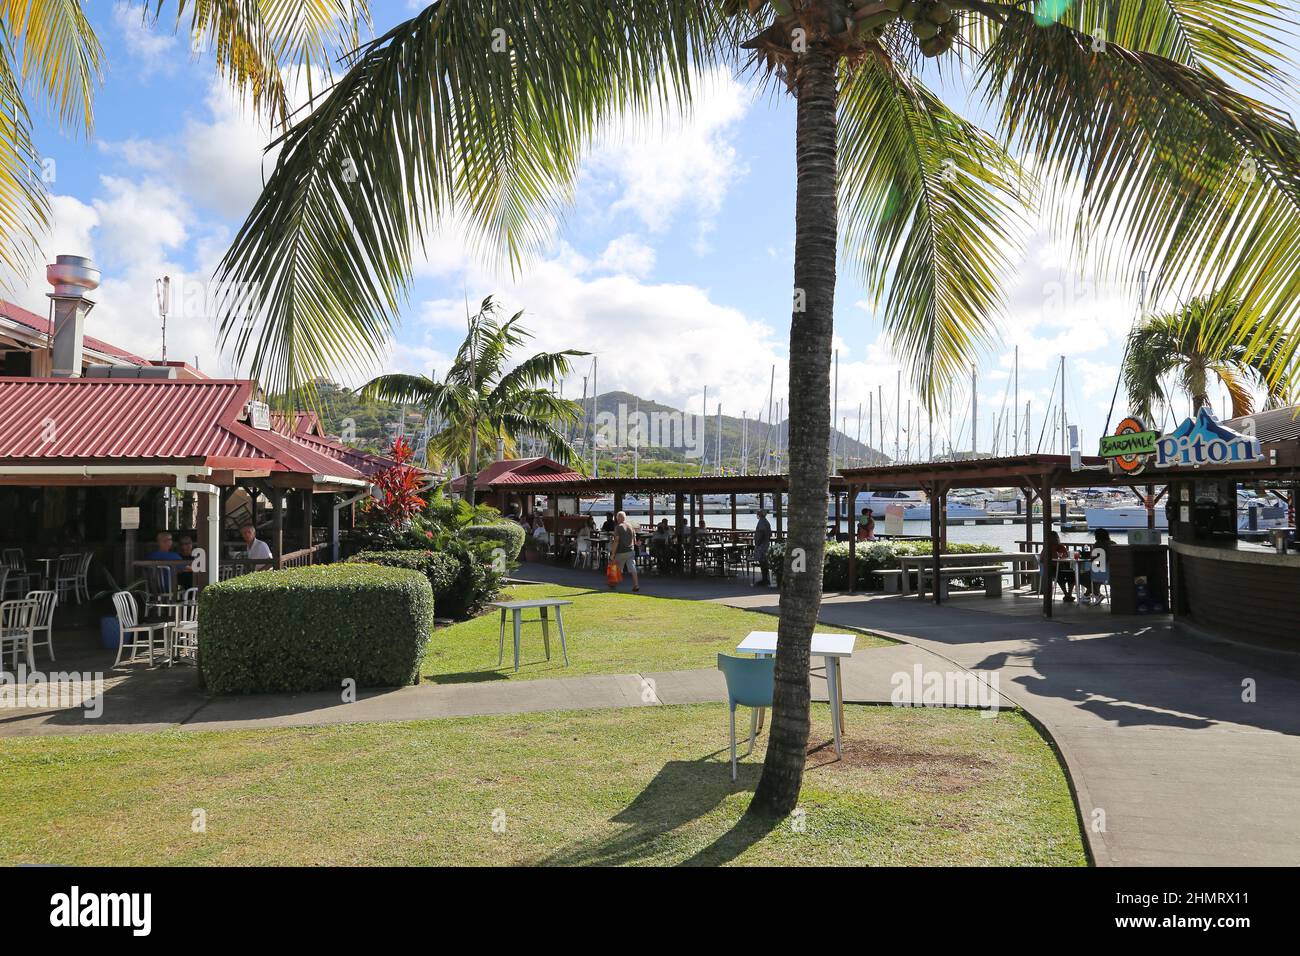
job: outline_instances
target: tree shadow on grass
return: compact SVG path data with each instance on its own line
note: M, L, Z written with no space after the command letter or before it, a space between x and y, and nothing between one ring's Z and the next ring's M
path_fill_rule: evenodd
M670 848L679 829L716 809L726 798L738 791L752 791L761 773L760 763L739 764L737 782L730 781L729 762L712 759L726 752L718 751L696 761L668 761L631 803L610 820L625 827L616 834L571 845L541 860L541 865L560 866L641 864ZM679 864L685 866L716 866L731 861L769 833L781 820L768 820L745 815L720 837Z

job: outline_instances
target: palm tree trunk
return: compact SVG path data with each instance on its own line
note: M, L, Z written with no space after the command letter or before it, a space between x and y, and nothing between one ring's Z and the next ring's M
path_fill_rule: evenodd
M795 303L790 332L788 441L790 519L781 596L772 723L765 763L750 810L766 815L786 815L796 807L800 791L809 734L810 679L809 674L811 636L817 621L821 598L830 425L830 375L837 241L836 58L824 49L813 47L801 56L797 68L797 172L795 272Z
M477 472L477 417L472 420L466 475L465 499L471 507L475 505L475 483Z

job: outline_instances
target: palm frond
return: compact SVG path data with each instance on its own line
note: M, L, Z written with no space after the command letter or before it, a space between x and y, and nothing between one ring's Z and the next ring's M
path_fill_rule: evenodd
M883 322L897 356L909 364L918 391L932 400L971 360L973 354L990 343L1002 305L1004 284L1019 250L1019 237L1027 227L1026 206L1035 202L1036 184L993 139L953 112L919 82L879 58L869 58L844 78L840 109L840 202L844 252L860 269L872 295L884 304Z
M1075 236L1095 249L1098 235L1110 240L1099 251L1101 267L1115 276L1132 277L1141 267L1156 270L1164 287L1185 296L1215 286L1241 303L1234 328L1251 328L1253 348L1265 349L1296 324L1300 303L1300 135L1286 115L1233 89L1209 71L1109 41L1095 50L1090 37L1062 25L1039 27L1029 14L1012 13L984 54L980 78L1000 110L1003 131L1054 176L1062 190L1083 189Z
M40 91L63 126L89 133L93 128L93 104L95 89L102 78L102 47L78 0L0 0L0 29L6 30L11 48L21 48L17 72L23 85Z
M22 93L21 82L14 65L14 48L8 36L0 33L0 264L4 269L6 284L10 277L24 274L33 262L39 247L39 240L48 223L49 211L48 197L41 179L41 162L31 136L31 120Z
M219 71L236 90L248 93L254 109L268 111L285 123L290 117L290 100L282 69L296 69L306 80L310 97L314 70L330 77L335 56L356 47L360 25L369 22L368 0L176 0L176 29L185 31L195 46L212 51ZM142 0L146 17L157 19L168 0Z
M283 136L277 167L217 271L229 288L252 288L260 306L250 316L228 302L221 308L220 337L258 378L276 388L299 385L341 361L360 371L382 353L423 238L458 215L467 220L480 251L499 252L517 266L541 238L532 224L557 213L575 176L578 160L601 124L624 110L689 99L691 69L718 58L722 33L712 5L691 0L647 0L633 5L577 0L542 7L518 0L459 5L441 0L359 50L350 71L317 100L316 108Z
M386 402L391 404L416 405L431 407L441 402L445 388L443 384L425 376L393 373L380 376L370 381L360 390L359 395L363 400Z

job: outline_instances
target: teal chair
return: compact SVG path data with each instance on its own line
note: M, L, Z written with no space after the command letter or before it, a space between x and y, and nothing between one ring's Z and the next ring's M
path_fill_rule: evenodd
M745 756L752 752L757 730L758 708L771 707L773 702L775 657L743 658L719 654L716 663L726 679L730 714L730 735L731 775L734 782L737 778L736 727L736 709L739 704L751 708L751 729L748 749Z

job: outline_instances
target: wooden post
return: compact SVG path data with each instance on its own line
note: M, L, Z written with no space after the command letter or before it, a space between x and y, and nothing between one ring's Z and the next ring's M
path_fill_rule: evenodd
M946 551L948 541L947 536L948 525L947 506L948 485L944 485L940 494L939 526L940 530L940 542L941 550Z
M1153 483L1146 486L1147 491L1147 495L1144 503L1147 510L1147 526L1148 530L1154 530L1155 526L1155 491Z
M648 497L649 502L648 515L648 522L651 527L655 526L654 494L650 493Z
M936 605L941 604L941 583L940 572L941 568L942 534L941 528L943 503L939 489L939 483L935 482L928 490L930 501L930 532L932 547L932 589ZM922 582L918 581L918 589Z
M833 496L834 531L833 540L838 540L841 524L841 497L838 489L832 492Z
M1050 477L1045 474L1038 494L1043 504L1042 511L1043 550L1040 562L1040 584L1043 588L1043 614L1049 618L1053 616L1053 603L1055 583L1053 569L1053 556L1048 549L1049 532L1051 528L1051 492Z
M674 534L676 542L676 563L679 574L684 568L684 543L683 539L684 523L684 492L678 491L675 498L675 523Z
M774 505L774 512L776 524L776 532L779 540L783 532L783 519L782 502L783 496L782 491L778 490L773 493Z
M697 545L696 532L697 510L698 500L697 496L691 495L690 538L690 545L689 549L690 563L690 573L693 577L696 572Z
M856 548L857 530L852 515L852 506L850 506L849 539L848 582L848 593L853 593L856 588ZM850 502L856 502L857 494L856 486L850 484L848 495Z
M281 490L274 487L270 487L273 515L273 524L271 545L275 568L282 568L283 545L284 507L284 496Z
M314 545L312 532L313 512L313 489L304 489L301 494L302 516L302 528L304 539L304 547L310 550ZM308 563L314 563L314 552L308 556Z
M733 532L737 530L737 496L735 492L730 493L730 506L731 528Z
M614 494L614 509L616 513L623 510L624 493L620 491L616 491Z

